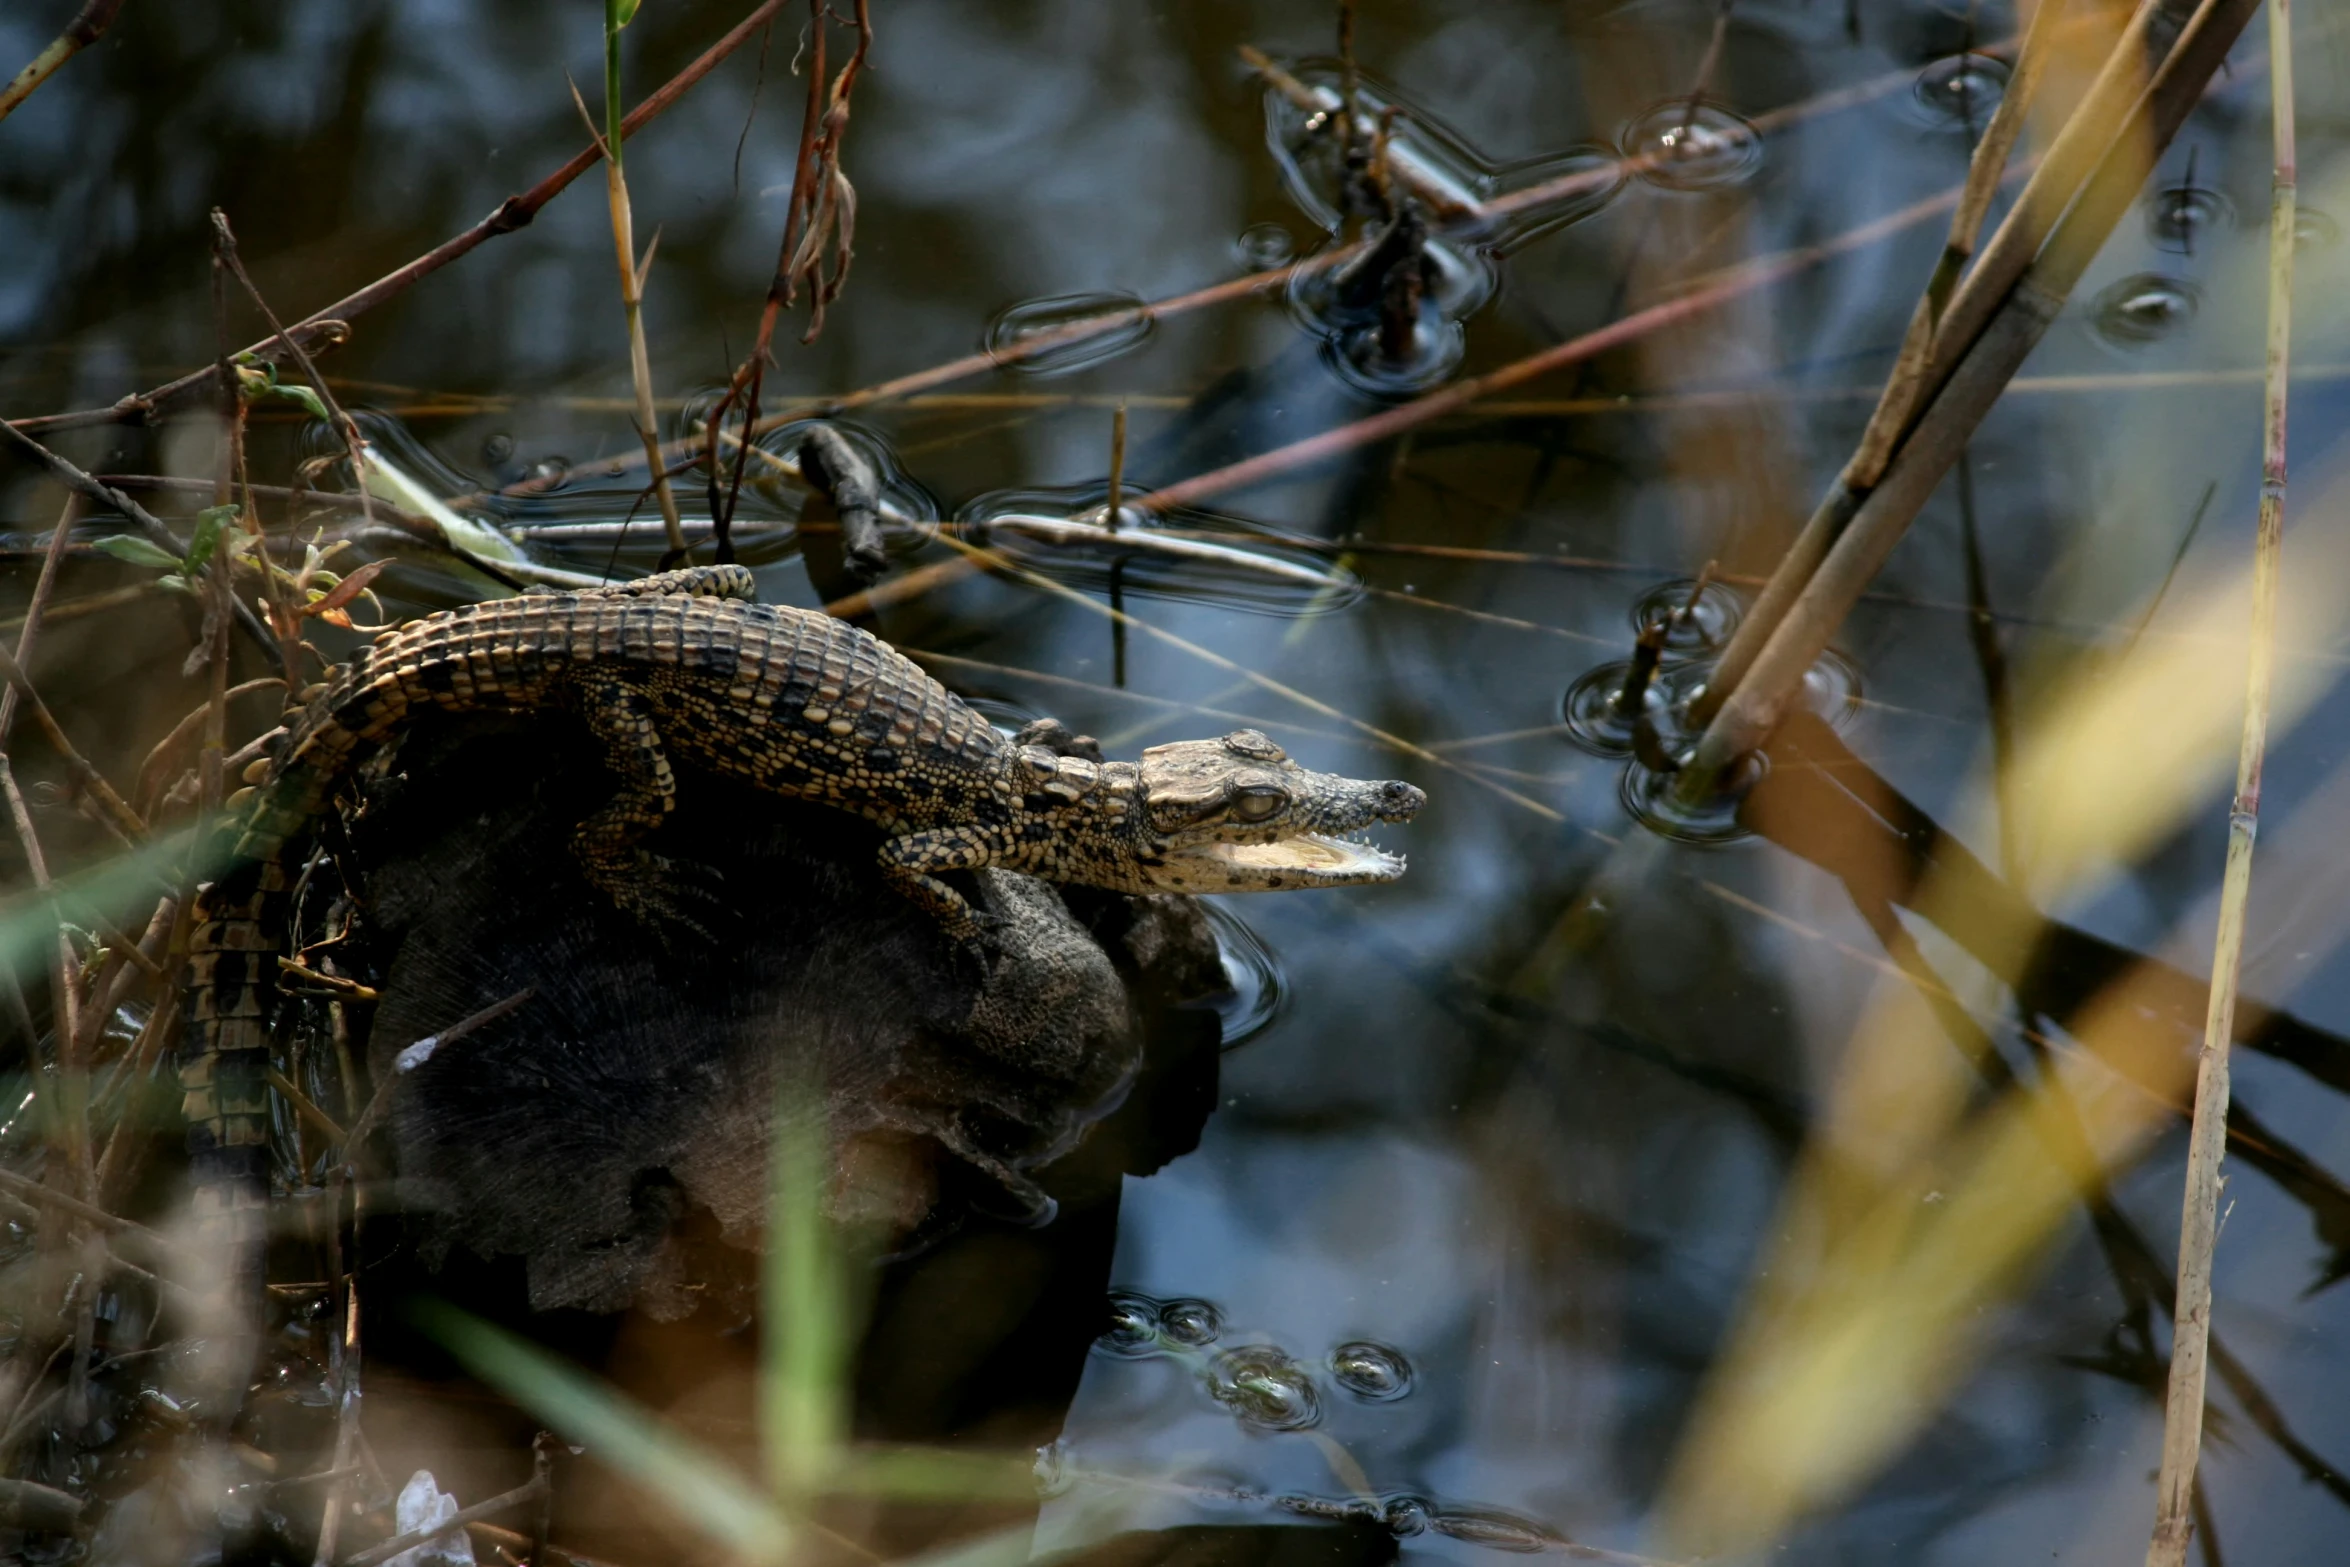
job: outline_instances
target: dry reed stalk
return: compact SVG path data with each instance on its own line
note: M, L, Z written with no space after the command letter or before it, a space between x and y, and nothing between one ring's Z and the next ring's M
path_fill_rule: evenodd
M65 28L0 91L0 119L4 119L18 106L76 54L98 40L111 25L124 0L88 0Z
M2268 319L2263 417L2263 468L2254 561L2252 619L2244 715L2203 1044L2199 1059L2184 1192L2172 1346L2156 1519L2146 1558L2147 1567L2182 1567L2194 1529L2196 1478L2205 1401L2213 1274L2230 1092L2230 1056L2270 713L2287 460L2286 450L2297 166L2290 0L2265 0L2270 32L2274 164L2269 242Z
M1562 825L1567 818L1555 808L1497 783L1474 770L1205 647L1106 604L1053 579L1020 567L1007 557L942 531L938 537L975 567L1012 579L1080 606L1233 675L1252 686L1295 703L1389 749L1433 765L1477 783L1548 822Z
M56 1065L61 1102L50 1135L62 1137L68 1172L81 1199L86 1202L93 1193L87 1119L86 1077L74 1051L80 1037L84 1000L79 981L81 964L62 919L55 937L55 967L52 978L53 1031L57 1040ZM16 776L5 738L0 738L0 799L4 799L32 883L43 897L54 889L44 853ZM28 685L15 681L8 694L35 704L37 717L47 715ZM17 646L29 655L38 627L38 616L29 616ZM61 518L57 536L60 541L70 526L74 508L69 505ZM11 671L19 666L13 655L7 661Z
M1805 524L1724 650L1692 710L1699 720L1709 720L1739 684L1883 473L1916 415L1948 369L1954 346L1961 349L1982 331L1984 321L1951 307L1986 296L2002 277L2012 285L2011 259L2028 261L2088 172L2081 159L2089 138L2075 128L2119 118L2128 103L2112 104L2126 48L2142 48L2142 26L2157 0L2145 0L2090 91L2076 108L1972 275L1960 279L2050 53L2055 2L2044 0L2035 12L2007 91L1974 152L1946 247L1918 301L1898 357L1851 459Z
M1945 320L1952 366L1940 382L1876 485L1857 504L1805 582L1792 584L1786 614L1768 629L1734 688L1716 672L1717 706L1679 785L1686 798L1703 798L1739 757L1756 749L1776 726L1809 669L2053 320L2141 185L2145 170L2175 136L2255 9L2259 0L2203 0L2155 75L2108 138L2108 152L2039 252L1970 344L1957 340L1966 285Z
M574 85L574 101L604 159L608 199L623 308L629 338L635 424L651 468L654 490L666 531L668 547L667 565L682 564L686 547L679 514L667 472L658 459L660 436L654 408L649 352L642 316L643 289L658 241L657 233L639 260L633 238L633 208L625 178L619 34L633 17L637 0L605 0L605 125L599 130Z

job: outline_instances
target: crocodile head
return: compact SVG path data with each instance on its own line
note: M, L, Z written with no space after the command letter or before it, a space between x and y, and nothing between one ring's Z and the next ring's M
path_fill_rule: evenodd
M1403 874L1406 862L1355 836L1375 824L1409 821L1426 801L1422 790L1403 782L1358 780L1304 770L1257 730L1240 730L1215 740L1181 742L1147 749L1134 767L1133 803L1124 815L1122 853L1130 868L1125 891L1211 893L1345 886L1393 881Z

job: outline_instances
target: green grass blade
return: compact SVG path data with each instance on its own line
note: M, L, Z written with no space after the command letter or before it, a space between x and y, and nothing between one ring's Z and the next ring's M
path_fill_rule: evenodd
M843 1408L850 1348L846 1277L824 1206L830 1160L821 1098L790 1092L778 1095L771 1166L771 1197L763 1295L761 1421L773 1490L795 1508L822 1484L836 1462L846 1426Z
M1036 1494L1036 1461L1033 1454L971 1452L909 1446L905 1447L860 1447L853 1449L833 1475L829 1488L831 1492L913 1501L1033 1500Z
M186 873L199 880L212 874L226 857L227 844L215 836L198 851L196 865L186 864L198 834L189 828L119 854L95 866L55 882L47 895L31 894L0 909L0 961L21 974L55 960L59 922L79 910L98 910L117 923L127 923L142 898L151 907L155 896Z
M589 1448L604 1464L661 1498L681 1517L747 1560L772 1563L785 1557L792 1526L768 1500L717 1457L631 1401L524 1340L445 1303L422 1300L409 1308L421 1328L477 1377L514 1399L560 1434Z

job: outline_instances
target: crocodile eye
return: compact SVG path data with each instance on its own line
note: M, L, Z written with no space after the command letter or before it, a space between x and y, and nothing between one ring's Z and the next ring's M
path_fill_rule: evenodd
M1287 796L1283 791L1267 788L1245 790L1235 796L1230 811L1235 819L1249 823L1262 823L1277 814L1287 803Z
M1223 737L1222 745L1228 752L1257 761L1278 763L1286 760L1285 752L1261 732L1253 730L1240 730Z
M1193 789L1180 792L1170 789L1151 794L1146 803L1153 824L1158 830L1172 832L1197 824L1220 813L1226 807L1222 795L1211 789Z

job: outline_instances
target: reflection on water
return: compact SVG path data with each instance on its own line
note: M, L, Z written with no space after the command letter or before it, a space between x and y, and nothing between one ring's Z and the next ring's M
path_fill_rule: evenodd
M1140 297L1127 293L1103 292L1027 300L1006 307L988 320L983 337L983 349L1000 364L1021 374L1041 377L1069 373L1116 357L1141 345L1150 337L1156 323ZM1081 334L1070 332L1065 346L1039 346L1040 341L1062 335L1067 328L1098 326L1104 329Z
M1229 899L1212 899L1204 904L1210 927L1214 932L1228 989L1210 1002L1220 1018L1223 1047L1227 1052L1255 1038L1278 1022L1290 1003L1290 991L1277 955L1258 932L1242 918Z
M1679 4L1577 10L1523 0L1361 7L1356 115L1390 137L1434 195L1372 274L1321 260L1382 234L1351 183L1331 7L974 6L888 4L845 149L859 201L857 269L814 345L782 331L735 529L767 599L810 605L820 516L789 471L803 417L894 378L970 360L911 394L855 402L851 426L905 519L999 520L990 548L1143 623L1120 637L1097 615L904 529L871 628L916 651L1007 732L1050 713L1119 754L1250 724L1310 765L1427 788L1400 884L1208 907L1230 994L1169 1024L1190 1050L1148 1072L1121 1117L1156 1129L1151 1158L1064 1161L1096 1186L1035 1236L975 1222L858 1389L870 1429L1040 1454L1040 1555L1135 1529L1362 1525L1422 1556L1654 1548L1666 1475L1758 1293L1807 1147L1880 1194L1918 1175L1927 1122L2090 1059L2092 978L2164 956L2169 1055L2191 1049L2225 820L2213 794L2059 909L2069 936L1993 975L1997 943L1908 913L1939 822L1993 879L2033 869L1992 770L2041 701L2185 637L2200 587L2241 559L2255 499L2268 90L2257 37L2241 50L2028 367L2037 389L1994 412L1814 673L1803 704L1839 725L1848 754L1767 775L1827 841L1740 815L1760 776L1690 805L1676 787L1690 699L1787 539L1847 456L1943 241L1929 222L1645 340L1133 529L1200 550L1131 551L1104 536L1111 408L1128 408L1127 500L1511 364L1754 257L1817 244L1954 186L2006 80L2007 9ZM100 406L208 361L215 345L203 212L220 203L281 314L323 304L437 244L568 158L583 139L560 79L595 75L594 18L574 7L126 6L114 32L0 126L0 400L11 415ZM2245 982L2284 1044L2243 1060L2218 1316L2228 1355L2203 1482L2226 1560L2319 1561L2341 1535L2350 1435L2350 1292L2309 1286L2336 1254L2350 1137L2336 1048L2350 1007L2335 918L2349 837L2334 778L2350 699L2330 693L2272 747L2260 886ZM2149 1518L2179 1150L2162 1131L2016 1270L1919 1427L1793 1529L1788 1561L1924 1564L2133 1556ZM601 188L596 179L369 315L325 365L387 455L566 569L648 570L663 548L643 487ZM628 144L640 235L664 234L645 308L664 435L687 439L756 329L800 125L792 38L777 30L759 91L746 53ZM125 780L207 694L181 667L203 628L181 600L135 591L154 574L78 548L65 561L33 674L99 769ZM370 1344L369 1463L482 1500L526 1447L425 1352ZM536 1326L698 1431L750 1430L739 1333L629 1321ZM2305 57L2298 356L2343 361L2339 61L2319 43ZM563 1456L558 1535L620 1563L680 1559L700 1540L607 1485L603 1451ZM156 501L183 532L211 496L207 424L61 435L77 462L197 484ZM106 1291L92 1419L117 1432L170 1425L134 1380L149 1330L130 1289ZM53 865L109 852L36 737L15 758ZM737 15L695 4L646 8L629 36L631 81L665 78ZM251 431L256 481L340 485L338 442L275 410ZM2294 473L2317 527L2344 413L2339 380L2296 385ZM1917 962L1939 978L1883 1063L1846 1075ZM15 1077L0 1153L35 1171L47 1078ZM44 537L60 496L15 466L0 481L10 536ZM73 1444L16 1442L9 1475L87 1488ZM405 564L377 586L411 612L455 590ZM0 59L28 59L57 18L8 13ZM333 1338L315 1293L281 1302L313 1349ZM1114 329L1030 354L1042 333L1109 314ZM0 1264L25 1262L39 1234L9 1214ZM1294 96L1234 54L1245 42L1290 73ZM707 537L707 497L681 480L689 538ZM1136 310L1227 283L1212 306Z
M2117 281L2096 297L2091 308L2096 331L2109 343L2125 347L2154 343L2178 333L2194 321L2200 307L2200 293L2189 281L2153 273L2141 273Z
M2010 74L2008 64L1994 57L1964 52L1932 62L1920 72L1914 89L1918 102L1936 116L1976 133L1986 126L2004 94Z

